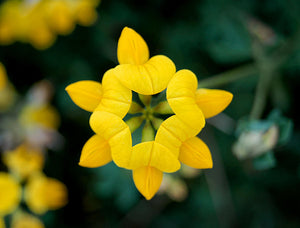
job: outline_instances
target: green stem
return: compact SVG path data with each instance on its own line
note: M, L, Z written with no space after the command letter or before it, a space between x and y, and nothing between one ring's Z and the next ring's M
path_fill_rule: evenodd
M253 64L248 64L220 74L215 75L206 79L200 81L198 85L198 88L207 88L216 87L235 81L239 79L257 74L258 70L255 64L251 63Z
M275 61L275 59L270 56L266 55L266 51L264 50L264 46L258 41L260 40L253 40L252 47L253 55L256 62L259 70L259 80L257 85L253 104L252 109L250 113L250 119L260 119L263 113L265 107L270 86L272 78L276 73L277 68L278 70L279 63Z
M250 119L260 119L263 113L265 105L266 105L267 97L270 86L272 79L275 74L275 71L270 68L265 68L267 69L262 69L261 72L254 99L254 101L250 115Z

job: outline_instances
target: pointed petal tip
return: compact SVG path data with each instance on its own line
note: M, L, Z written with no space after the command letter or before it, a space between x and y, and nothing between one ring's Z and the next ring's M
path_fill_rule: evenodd
M133 170L133 177L135 185L140 193L148 200L152 199L157 192L161 184L163 176L163 173L159 170L153 167L149 166L145 166L139 168L135 170Z

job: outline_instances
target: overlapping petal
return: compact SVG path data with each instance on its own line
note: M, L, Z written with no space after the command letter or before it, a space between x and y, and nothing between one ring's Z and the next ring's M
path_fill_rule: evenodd
M98 82L87 80L74 83L66 87L66 90L73 101L77 105L83 109L91 112L96 111L104 111L116 114L122 118L126 115L130 107L132 100L132 95L131 90L122 85L118 80L115 75L113 69L106 71L103 77L102 81L102 85Z
M174 172L180 169L180 163L178 160L177 156L176 156L166 147L154 141L150 141L148 142L139 143L133 147L131 159L129 168L134 170L143 166L151 166L158 169L163 172Z
M126 27L122 30L118 43L118 51L117 49L118 60L120 64L138 64L136 65L144 64L149 58L149 50L147 45L143 38L136 32L133 29Z
M96 135L92 136L85 144L82 150L79 165L85 167L89 167L91 168L103 166L112 161L111 152L110 147L107 141L102 136L96 134Z
M174 63L167 57L162 55L158 55L153 57L148 61L144 64L140 65L128 64L123 64L119 65L115 68L115 73L117 77L121 82L125 86L130 89L138 93L145 95L152 95L160 92L164 90L167 86L169 82L174 75L176 70Z
M156 142L167 147L177 158L179 154L179 149L182 143L183 142L189 138L190 138L197 135L200 131L200 129L195 128L191 128L190 125L183 121L182 120L182 119L178 117L180 116L174 115L164 121L160 126L156 134L155 141Z
M98 82L87 80L83 80L85 81L80 81L73 83L66 87L66 90L74 103L81 108L87 111L91 112L95 110L95 109L99 104L102 98L102 93L103 95L102 89L102 85Z
M182 143L182 145L180 149L179 160L183 163L191 167L199 169L204 169L211 168L213 167L213 163L210 151L206 144L200 139L197 137L193 137L189 139Z
M120 167L127 168L129 164L131 156L132 150L132 142L131 133L129 128L127 124L118 116L114 114L107 112L99 111L95 111L91 116L90 121L90 125L94 132L104 138L108 143L110 147L113 161Z
M132 94L131 90L130 90L121 84L116 77L113 69L109 69L104 75L102 81L102 92L103 90L102 98L99 104L96 108L95 111L104 111L116 114L117 115L122 118L125 116L130 108L132 99Z
M179 70L174 76L170 82L167 89L167 99L172 109L176 115L192 129L200 131L204 127L205 123L204 115L199 107L196 103L196 97L197 83L198 85L197 79L193 72L186 70Z
M223 90L213 89L198 89L196 92L196 102L198 106L202 111L206 119L214 116L218 114L224 110L230 103L233 97L233 95L229 92Z
M149 200L153 197L158 190L161 184L163 176L163 172L162 172L156 168L149 166L145 166L137 169L133 170L133 178L135 185L137 188L146 199Z

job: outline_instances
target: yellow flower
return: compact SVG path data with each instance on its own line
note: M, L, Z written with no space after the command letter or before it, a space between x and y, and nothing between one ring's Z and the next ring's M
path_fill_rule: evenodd
M73 13L69 3L70 2L58 0L53 0L51 1L50 1L46 4L44 4L45 15L47 23L50 27L53 30L60 34L68 34L72 32L72 31L75 27L75 22L73 17Z
M11 228L43 228L45 227L41 220L34 216L24 212L19 212L19 211L13 215L12 221Z
M27 178L29 176L34 173L42 170L44 163L44 156L40 150L33 148L26 144L22 144L12 151L8 151L3 154L3 161L4 163L14 175L21 179Z
M21 123L26 127L37 126L49 129L57 129L59 125L60 121L60 118L58 113L56 109L52 106L48 104L37 105L35 104L27 104L21 111L20 116L19 118Z
M158 55L153 57L149 59L149 52L148 47L146 43L142 37L131 28L125 27L122 32L118 44L118 60L120 64L115 68L115 73L117 77L121 82L125 86L130 89L138 93L146 95L152 95L160 92L164 90L167 86L170 80L173 76L176 70L174 63L167 57L162 55Z
M16 21L18 21L20 13L19 8L20 2L18 1L13 0L9 1L6 1L0 5L0 44L10 44L14 42L16 37L17 24Z
M61 182L55 179L47 177L41 174L31 176L27 183L25 187L25 200L30 210L37 214L43 214L49 210L55 210L60 208L66 205L67 201L67 189L65 185Z
M164 173L176 172L181 166L180 162L195 168L212 168L212 159L209 149L203 141L196 137L205 125L205 118L209 118L224 110L232 100L232 93L219 90L197 89L198 82L196 76L189 70L176 71L174 63L168 57L160 55L150 58L147 44L141 36L132 29L125 27L122 32L118 44L118 57L119 65L105 73L102 83L90 81L82 81L70 85L66 89L73 101L82 108L93 113L90 118L90 126L96 134L87 141L83 148L79 164L88 167L96 167L104 165L111 161L120 167L132 170L134 182L137 188L148 200L152 198L160 187ZM161 92L167 88L167 102L163 101L153 108L151 95ZM131 132L135 131L144 121L141 142L132 147L132 139ZM144 107L137 103L131 101L131 90L137 92L140 100ZM134 115L124 123L123 117L128 113ZM169 115L166 120L161 120L165 115Z
M93 24L96 20L98 16L96 9L96 8L100 2L100 0L80 0L75 2L74 10L75 12L74 14L77 19L78 23L79 24L83 26L89 26Z
M21 187L15 179L9 174L4 172L0 172L0 216L3 216L9 214L14 211L19 204L21 197Z

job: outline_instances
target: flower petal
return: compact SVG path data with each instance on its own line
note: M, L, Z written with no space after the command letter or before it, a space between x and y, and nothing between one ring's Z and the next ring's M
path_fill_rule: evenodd
M13 176L8 173L4 172L0 172L0 203L1 201L0 208L0 215L6 215L12 213L20 203L21 197L22 192L21 187L17 180L14 179Z
M96 135L92 136L85 144L82 150L79 165L85 167L89 167L91 168L103 166L112 161L111 153L109 144L108 143L102 136L96 134Z
M79 81L72 84L71 84L65 88L74 103L84 110L92 112L97 107L100 102L102 98L102 87L100 83L98 82L87 80L83 80L85 81Z
M173 115L164 121L160 126L158 130L155 138L155 142L159 143L165 146L171 151L172 151L175 156L178 157L179 151L179 149L182 143L183 142L187 139L197 135L200 131L200 130L192 128L187 124L180 119L177 115Z
M213 89L198 89L196 92L196 102L198 106L202 111L206 119L214 116L218 114L224 110L230 103L233 97L233 95L229 92L223 90Z
M125 27L122 31L118 43L118 51L117 49L118 60L120 64L142 64L146 62L149 58L149 50L147 45L143 38L135 31L131 28Z
M116 114L117 115L122 118L126 115L130 108L132 99L132 93L129 89L122 85L116 77L114 73L113 69L111 69L106 72L103 77L102 82L102 89L103 93L102 98L99 104L96 108L95 111L104 111Z
M181 120L187 124L192 128L200 130L204 127L205 123L204 115L201 110L196 103L195 95L197 87L197 79L193 72L186 70L179 70L174 76L171 80L168 86L167 91L167 99L171 107L174 112Z
M180 149L179 160L183 163L191 167L199 169L204 169L211 168L213 167L213 163L210 151L206 144L200 139L197 137L193 137L183 142L183 143Z
M114 114L107 112L99 111L95 111L91 116L90 121L90 125L94 132L102 137L107 140L110 146L112 158L116 165L124 168L128 167L132 151L132 140L130 130L127 124L118 116Z
M147 142L139 143L133 147L131 159L129 168L134 170L141 167L145 166L149 166L149 165L158 169L162 171L163 172L174 172L180 169L180 163L175 155L166 147L154 141L149 141Z
M125 64L119 65L115 68L115 73L118 78L124 86L138 93L145 95L152 95L160 92L164 90L167 86L169 82L174 75L176 70L174 63L167 57L162 55L158 55L153 57L143 65L139 65Z
M148 200L150 200L155 194L158 190L161 184L163 176L163 173L159 170L153 167L149 166L145 166L137 169L133 170L133 179L136 187L144 197Z

